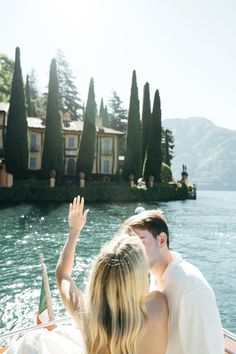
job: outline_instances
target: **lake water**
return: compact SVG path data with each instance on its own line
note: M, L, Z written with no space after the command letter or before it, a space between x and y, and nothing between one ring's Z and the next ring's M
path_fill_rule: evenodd
M12 206L0 206L1 231L0 238L0 334L16 329L32 325L34 322L39 300L41 281L41 271L38 259L39 254L43 252L48 271L50 285L56 317L64 316L65 312L59 298L54 277L55 266L62 246L67 234L67 216L68 204L57 205L49 204L34 205L30 204L20 204ZM236 334L236 192L208 192L198 191L198 200L142 204L145 208L160 208L164 211L170 227L170 247L182 253L184 257L200 268L211 285L215 292L223 326ZM116 204L98 204L86 205L90 210L86 226L82 233L81 240L78 244L74 276L81 288L83 288L91 260L99 250L102 244L112 238L122 221L133 214L134 209L142 203Z

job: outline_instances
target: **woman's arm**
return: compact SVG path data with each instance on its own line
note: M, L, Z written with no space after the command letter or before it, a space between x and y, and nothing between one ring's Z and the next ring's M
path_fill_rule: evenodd
M70 203L69 208L68 218L69 226L69 234L66 241L58 261L56 268L56 278L61 298L67 311L73 315L81 306L83 302L82 295L71 277L73 267L75 251L76 245L80 235L80 233L86 222L88 211L83 212L84 202L84 198L80 198L80 196L73 198L73 203Z

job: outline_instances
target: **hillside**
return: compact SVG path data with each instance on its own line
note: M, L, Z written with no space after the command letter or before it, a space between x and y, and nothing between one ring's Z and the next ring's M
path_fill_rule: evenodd
M191 181L196 183L199 189L222 190L236 190L236 131L223 128L215 125L210 121L204 118L193 118L183 119L178 118L163 120L163 127L171 129L175 138L175 144L174 153L175 157L172 164L173 175L179 179L183 164L187 165L187 170Z

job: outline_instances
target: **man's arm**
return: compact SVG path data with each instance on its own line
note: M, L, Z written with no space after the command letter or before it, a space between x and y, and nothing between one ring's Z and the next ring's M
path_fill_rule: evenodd
M69 234L66 241L58 261L56 269L56 278L61 298L67 311L72 315L82 306L83 302L82 295L71 277L73 267L76 245L80 235L80 233L85 224L88 211L83 212L84 203L84 199L79 197L74 198L73 203L70 203L69 208L68 218L69 226Z
M224 354L224 341L221 322L214 294L210 289L208 290L197 290L190 292L182 299L181 304L179 318L179 331L182 345L185 353L188 354Z

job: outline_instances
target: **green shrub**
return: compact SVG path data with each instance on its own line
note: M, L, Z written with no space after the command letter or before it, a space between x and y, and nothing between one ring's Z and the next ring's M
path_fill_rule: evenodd
M162 162L161 171L161 180L166 183L171 182L172 180L172 172L170 168L167 164L163 163Z
M83 196L87 202L123 202L146 201L165 201L182 199L186 199L187 195L187 190L184 186L178 187L175 184L159 183L154 184L154 187L146 190L135 188L131 188L127 182L93 182L87 182L84 189L82 189L78 186L56 186L54 189L49 187L48 181L26 180L28 181L17 181L13 187L9 188L0 188L0 202L68 202L72 200L74 196L79 195Z

